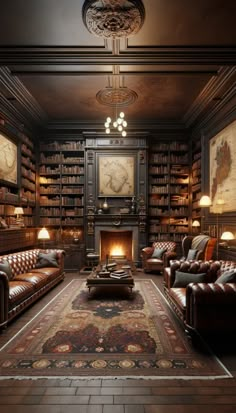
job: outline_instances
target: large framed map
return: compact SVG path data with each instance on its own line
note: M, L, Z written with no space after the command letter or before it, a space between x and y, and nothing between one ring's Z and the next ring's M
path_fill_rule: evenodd
M110 155L98 155L98 196L108 196L113 197L134 196L135 193L134 182L135 156L123 155L117 156L109 154Z
M2 134L0 132L0 180L9 184L17 185L17 170L18 166L17 157L17 148L18 150L17 144L16 144L8 138Z
M215 138L210 139L209 149L210 157L210 196L212 201L212 205L209 212L218 213L217 204L217 200L220 198L224 200L223 212L229 212L236 211L236 134L236 121L234 121L214 137Z

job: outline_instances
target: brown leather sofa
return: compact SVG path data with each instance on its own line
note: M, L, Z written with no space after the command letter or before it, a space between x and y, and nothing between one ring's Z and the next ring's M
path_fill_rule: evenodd
M5 326L26 308L47 292L57 284L64 279L64 250L45 250L33 249L30 250L4 255L0 257L0 263L10 267L10 275L3 271L0 271L0 328ZM39 255L43 258L45 253L50 253L51 255L55 255L55 262L49 263L46 261L41 261L39 265ZM36 266L41 266L40 269Z
M176 260L171 262L170 266L164 269L164 293L168 301L186 330L191 336L195 333L205 336L215 334L232 333L236 333L235 313L236 315L236 283L216 283L217 279L227 270L236 269L236 263L231 261L180 261ZM191 282L185 287L181 287L176 280L178 275L177 271L192 276L200 278L202 274L205 274L205 282Z
M141 250L142 267L144 271L145 272L149 272L153 271L157 272L161 272L165 269L163 268L169 266L170 260L174 260L177 256L176 249L177 246L175 242L169 241L161 241L159 242L154 242L151 247L146 247ZM162 255L158 258L153 256L155 249L164 251Z

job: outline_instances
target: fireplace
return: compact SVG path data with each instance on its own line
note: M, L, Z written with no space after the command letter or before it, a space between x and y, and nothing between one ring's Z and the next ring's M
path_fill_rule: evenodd
M104 261L107 254L110 258L119 260L124 259L131 261L132 259L132 231L116 231L100 231L100 256L102 261Z
M95 231L95 247L100 257L100 260L105 261L107 255L115 260L123 259L136 262L138 259L138 226L127 226L123 229L121 228L117 229L111 226L105 226L96 226Z

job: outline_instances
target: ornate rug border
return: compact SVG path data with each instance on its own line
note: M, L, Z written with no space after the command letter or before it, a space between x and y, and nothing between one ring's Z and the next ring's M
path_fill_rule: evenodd
M233 376L230 372L219 359L212 351L203 339L202 340L212 356L226 373L225 375L195 376L174 376L170 375L166 376L159 375L151 376L142 375L138 376L129 375L125 376L114 375L108 376L98 375L86 376L76 376L72 375L58 376L53 375L51 376L43 375L45 376L39 376L15 375L11 376L9 375L5 376L1 375L0 380L43 380L41 379L50 380L54 379L61 380L95 380L99 379L104 380L125 380L129 379L136 380L199 380L209 380L226 379L233 378ZM54 300L70 286L73 281L78 281L77 277L73 279L61 290L29 321L12 337L0 348L0 352L2 351L36 319ZM165 296L153 281L154 280L148 279L161 296L168 308L173 312ZM78 279L82 282L86 281L86 278L80 278ZM138 281L146 281L146 279L139 278Z

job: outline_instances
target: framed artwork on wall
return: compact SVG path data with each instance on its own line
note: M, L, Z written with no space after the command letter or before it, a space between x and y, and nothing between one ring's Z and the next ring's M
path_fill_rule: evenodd
M131 155L114 155L110 153L105 155L98 155L98 196L107 197L131 197L135 195L135 156Z
M234 121L209 141L210 167L209 181L210 187L210 196L212 201L212 205L209 212L218 213L217 199L224 199L223 212L236 212L236 190L235 192L236 184L236 121Z
M16 143L15 143L9 138L4 135L0 132L0 181L9 185L17 186L18 180L18 147Z

